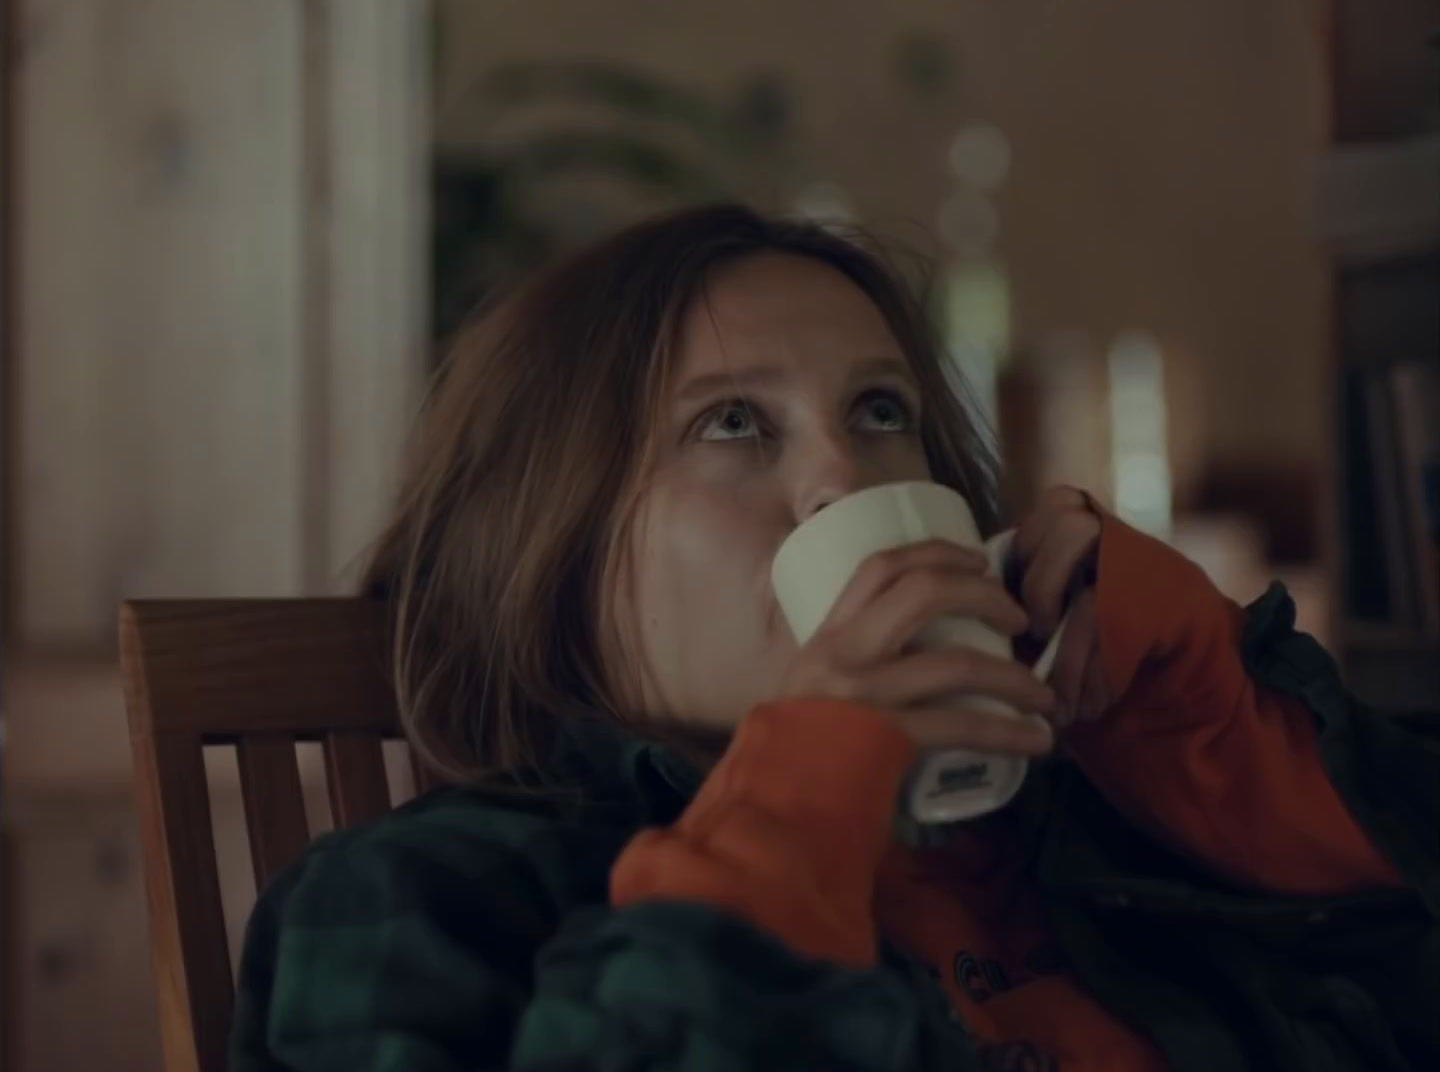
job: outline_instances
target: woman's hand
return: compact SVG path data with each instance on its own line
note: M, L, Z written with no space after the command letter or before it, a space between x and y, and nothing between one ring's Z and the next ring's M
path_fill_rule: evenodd
M1019 596L1032 622L1031 634L1021 646L1040 646L1054 631L1068 607L1069 619L1050 678L1060 702L1046 713L1056 729L1094 720L1110 707L1113 699L1101 664L1094 589L1102 518L1086 493L1065 486L1046 491L1039 506L1018 526L1012 547L1012 562L1006 579Z
M1056 694L1020 662L964 647L927 651L915 650L914 640L933 620L948 614L979 619L1006 636L1024 635L1032 623L1022 608L998 580L988 575L985 554L939 539L884 551L866 560L841 594L824 623L798 653L782 683L781 697L829 697L888 711L923 749L961 748L990 753L1044 754L1054 746L1053 732L1043 718L1012 718L967 708L953 699L958 695L992 696L1030 715L1052 712Z

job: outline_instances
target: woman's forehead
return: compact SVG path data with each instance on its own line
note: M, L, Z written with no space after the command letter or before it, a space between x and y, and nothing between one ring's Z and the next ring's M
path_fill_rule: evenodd
M879 308L865 291L839 270L813 258L781 253L761 253L718 269L687 309L680 326L674 373L675 388L683 391L685 380L723 371L738 377L768 369L800 368L816 362L843 363L887 357L903 359L900 348Z

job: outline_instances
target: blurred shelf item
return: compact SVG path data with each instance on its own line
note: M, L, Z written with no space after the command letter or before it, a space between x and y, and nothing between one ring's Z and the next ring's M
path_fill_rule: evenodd
M1440 362L1440 246L1428 254L1407 257L1398 261L1345 268L1338 274L1335 298L1341 315L1339 326L1339 357L1347 367L1381 367L1403 362L1425 361ZM1440 186L1435 195L1440 202Z
M1392 630L1440 638L1440 363L1423 359L1379 367L1348 367L1341 372L1341 460L1345 494L1342 502L1343 568L1346 614L1352 620L1371 622Z
M1351 621L1344 624L1341 636L1346 651L1374 654L1399 653L1419 654L1440 652L1440 639L1416 630L1364 621Z
M1361 620L1349 620L1341 626L1339 643L1332 648L1342 664L1349 688L1364 701L1378 708L1390 710L1422 709L1440 712L1440 636L1430 635L1419 629Z
M1339 625L1334 651L1355 694L1382 708L1440 710L1440 134L1434 123L1435 51L1422 45L1433 31L1433 13L1424 5L1411 5L1414 18L1370 20L1368 6L1357 3L1340 7L1342 22L1366 12L1366 33L1351 25L1331 43L1332 128L1339 135L1315 170L1315 232L1332 253L1335 383L1330 460L1333 510L1327 548Z
M1396 647L1346 646L1341 653L1348 686L1360 699L1380 709L1400 711L1417 709L1440 713L1440 641L1432 640L1412 648Z
M1341 265L1349 266L1414 255L1440 246L1440 137L1439 133L1391 142L1335 145L1318 166L1316 177L1317 230Z

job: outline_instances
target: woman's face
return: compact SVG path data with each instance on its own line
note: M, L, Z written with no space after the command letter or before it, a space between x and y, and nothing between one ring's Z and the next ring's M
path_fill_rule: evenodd
M796 647L769 584L771 560L788 533L823 506L858 489L890 481L930 477L918 430L920 395L903 353L876 305L842 273L812 258L761 253L720 269L684 317L675 374L657 422L658 449L623 548L616 600L620 671L637 684L646 714L713 727L733 727L753 705L774 696Z

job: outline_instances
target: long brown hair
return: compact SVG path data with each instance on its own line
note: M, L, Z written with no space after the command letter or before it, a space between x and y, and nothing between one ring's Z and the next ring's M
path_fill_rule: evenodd
M921 435L933 477L965 494L984 533L998 526L995 463L960 399L964 387L939 350L923 308L892 263L865 240L802 222L765 218L742 206L722 205L684 211L635 225L541 272L462 331L449 352L423 415L399 503L367 569L366 592L387 602L393 645L393 671L404 727L424 762L454 780L474 783L501 772L544 781L543 758L564 720L601 717L632 723L645 715L629 708L601 657L604 612L627 516L642 478L652 415L658 411L683 314L717 266L760 252L778 252L820 260L846 275L868 295L885 317L926 395Z

